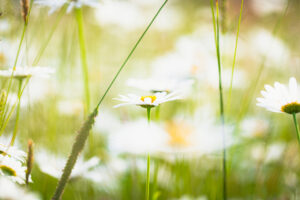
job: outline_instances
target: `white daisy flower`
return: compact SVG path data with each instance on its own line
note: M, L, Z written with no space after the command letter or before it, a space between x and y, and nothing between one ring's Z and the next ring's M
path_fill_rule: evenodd
M50 9L48 13L50 15L62 7L66 4L68 5L67 8L67 13L71 12L74 8L80 8L83 6L96 7L99 5L99 1L95 0L38 0L34 2L40 5L50 7Z
M290 78L288 88L284 85L277 82L275 82L274 87L274 88L268 85L265 85L265 87L266 91L262 91L263 98L257 98L258 103L257 104L258 106L263 107L270 111L275 112L282 113L295 114L299 112L300 112L300 91L299 91L296 79L294 77Z
M25 159L27 155L24 151L18 149L17 147L4 145L0 143L0 155L6 156L6 155L15 159L22 162L23 164L25 161Z
M54 73L55 71L54 69L46 67L16 67L14 71L12 68L4 70L0 70L0 77L9 78L13 75L14 78L21 79L28 78L33 76L44 77L49 77L49 75Z
M144 108L150 108L155 107L161 104L166 102L180 99L180 95L179 97L175 92L167 94L166 92L159 92L161 93L156 93L153 95L143 96L139 96L134 94L130 94L126 96L122 95L119 95L119 98L114 98L117 100L124 102L113 107L115 107L116 108L121 106L130 105L135 105L140 106Z
M7 156L0 155L0 175L8 178L15 182L20 184L24 184L25 182L26 169L28 169L24 166L21 165L23 164L19 161L18 161L11 157Z

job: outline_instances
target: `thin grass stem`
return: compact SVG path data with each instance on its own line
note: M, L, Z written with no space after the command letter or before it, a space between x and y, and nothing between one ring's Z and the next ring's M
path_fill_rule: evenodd
M78 27L79 44L80 48L81 62L82 69L84 90L85 98L85 113L89 113L90 111L90 96L89 81L88 68L86 54L85 38L84 35L83 18L82 9L80 8L76 8L75 10L75 14Z
M300 138L299 125L297 121L296 114L296 113L291 114L293 115L293 121L296 129L297 137L299 144L300 146Z
M232 90L233 80L235 68L236 59L237 51L238 42L240 27L242 16L244 0L241 0L241 4L239 17L237 31L236 36L235 47L233 60L231 76L230 83L229 94L227 104L228 112L226 113L230 112L231 100Z
M18 99L19 99L18 101L16 113L15 126L14 125L13 135L10 142L10 146L13 146L14 142L16 138L17 133L19 124L20 109L21 101L21 97L22 87L23 79L19 79L18 94Z
M216 18L215 20L214 13L213 5L212 0L211 1L211 6L212 14L213 18L214 32L216 47L216 52L218 63L218 67L219 87L219 93L220 113L220 117L222 125L222 142L223 148L222 164L223 180L222 184L223 192L223 199L226 200L227 198L227 178L226 157L226 139L225 130L224 125L225 127L224 110L223 94L222 81L221 61L220 48L220 38L219 33L220 35L219 24L219 11L218 0L216 0Z
M150 198L150 155L148 152L147 159L147 173L146 188L146 200L149 200Z
M61 10L56 19L52 28L51 29L50 33L47 38L42 45L39 50L38 53L35 58L32 64L34 66L36 66L39 62L50 41L56 29L62 18L66 12L67 7L65 5Z

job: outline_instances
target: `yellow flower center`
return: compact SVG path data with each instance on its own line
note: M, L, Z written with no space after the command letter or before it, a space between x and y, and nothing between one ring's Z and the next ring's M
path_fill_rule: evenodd
M287 104L281 107L281 111L286 113L291 114L295 113L295 114L299 112L300 112L300 103L296 102L292 102L292 103Z
M143 96L140 98L144 103L144 101L146 98L150 98L151 99L151 103L153 103L157 98L157 97L153 95L154 96Z
M192 131L192 128L188 126L188 125L182 122L178 123L173 122L169 122L167 125L166 129L168 134L169 134L170 138L169 144L173 146L179 146L184 147L189 145L190 143L188 136L189 137Z
M4 165L0 165L0 169L5 175L10 176L16 176L16 171L8 166Z

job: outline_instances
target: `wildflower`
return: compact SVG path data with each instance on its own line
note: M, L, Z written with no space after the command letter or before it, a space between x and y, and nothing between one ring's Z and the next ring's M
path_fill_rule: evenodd
M40 5L50 7L50 9L48 13L50 15L65 5L67 5L67 13L71 12L74 8L80 8L83 6L96 7L99 5L99 1L95 0L38 0L34 2Z
M0 143L0 156L3 155L1 156L6 156L11 157L21 162L25 162L26 153L24 151L20 150L16 147L14 146L10 146L4 145Z
M268 85L265 85L266 91L262 91L261 94L262 94L264 98L257 98L258 103L257 104L257 105L265 108L270 111L274 112L283 113L287 113L293 115L293 119L297 134L299 145L300 143L300 132L298 123L296 118L296 114L300 111L300 94L297 83L296 79L292 76L289 81L289 83L288 87L275 81L274 88Z
M7 156L0 155L0 175L8 178L14 182L21 184L23 184L25 183L25 179L26 167L22 166L22 162L18 161L11 157Z
M156 93L153 95L143 96L139 96L134 94L130 94L126 96L122 95L119 95L120 98L114 98L117 100L124 102L115 106L116 107L118 107L128 105L135 105L140 106L144 108L150 108L155 107L161 104L166 102L176 100L181 98L174 92L169 94L168 94L165 92L158 92L160 93Z
M49 75L54 73L54 71L52 68L44 67L16 67L16 68L14 71L12 68L4 70L0 70L0 77L9 78L13 75L14 78L19 79L29 78L33 76L46 77L50 76Z
M288 88L284 85L277 82L275 82L274 87L274 88L268 85L265 85L265 87L266 91L262 91L263 98L257 98L258 103L257 104L258 106L263 107L270 111L275 112L282 113L295 114L299 112L300 112L300 92L298 88L296 79L294 77L290 78Z

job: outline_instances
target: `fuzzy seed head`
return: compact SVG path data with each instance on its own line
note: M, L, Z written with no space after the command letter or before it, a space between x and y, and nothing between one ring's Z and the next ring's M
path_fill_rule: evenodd
M20 0L21 10L21 14L26 25L27 22L27 19L29 11L29 0Z

